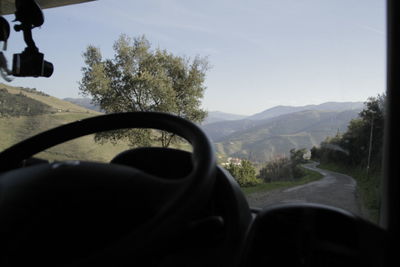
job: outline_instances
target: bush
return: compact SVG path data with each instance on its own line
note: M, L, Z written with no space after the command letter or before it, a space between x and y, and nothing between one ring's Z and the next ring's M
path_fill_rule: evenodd
M260 184L262 181L256 177L256 173L255 169L253 165L250 161L246 160L242 160L241 164L239 165L235 165L237 164L230 163L228 167L226 168L239 184L242 187L254 186Z
M304 155L307 151L304 149L295 150L297 149L290 149L290 159L286 158L278 157L269 162L267 162L265 166L260 171L259 177L266 182L285 181L292 181L300 178L304 176L305 174L303 169L299 167L299 165L305 163Z
M265 167L263 167L260 171L259 177L265 181L266 182L283 181L292 180L290 159L286 158L280 158L278 157L266 163Z

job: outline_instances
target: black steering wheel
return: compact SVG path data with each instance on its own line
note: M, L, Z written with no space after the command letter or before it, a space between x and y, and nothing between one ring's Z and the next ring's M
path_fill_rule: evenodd
M60 264L60 258L65 260L62 264L75 263L79 262L83 265L90 263L91 259L101 259L102 264L111 265L117 254L120 259L124 257L147 257L150 248L153 251L166 249L186 224L194 211L202 209L211 193L215 179L216 163L213 148L208 138L196 125L184 119L169 114L150 112L135 112L103 115L86 119L57 127L32 137L13 146L0 153L0 205L0 231L1 239L0 250L3 254L0 258L0 265L5 266L21 266L25 261L31 264L37 258L41 266ZM115 164L107 164L88 162L65 162L49 164L41 164L24 168L17 168L22 161L48 148L75 138L98 132L126 128L151 128L167 131L178 135L190 142L193 148L191 171L185 178L169 179L154 176L132 167ZM75 247L69 251L67 242L73 242ZM41 253L48 253L43 256L39 259ZM59 244L61 239L65 244Z

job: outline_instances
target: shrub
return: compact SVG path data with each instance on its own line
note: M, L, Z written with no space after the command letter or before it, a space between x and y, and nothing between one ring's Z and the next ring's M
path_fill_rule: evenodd
M246 160L242 160L240 164L236 164L230 163L228 167L226 168L239 184L240 186L245 187L257 185L261 183L262 181L256 177L256 171L253 165L250 161Z

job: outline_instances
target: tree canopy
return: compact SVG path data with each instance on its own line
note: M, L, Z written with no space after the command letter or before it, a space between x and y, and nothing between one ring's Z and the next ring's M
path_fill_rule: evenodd
M149 41L143 36L132 38L122 34L113 46L115 53L113 59L103 59L100 49L90 44L83 54L85 65L82 69L83 75L80 85L80 89L83 94L92 98L93 103L97 104L107 113L137 111L154 111L171 113L195 122L200 122L204 120L207 114L201 107L201 102L206 88L204 84L206 71L210 68L207 59L198 56L191 60L184 56L176 56L160 48L152 49ZM165 132L154 134L154 131L147 129L138 129L134 130L122 130L97 134L95 139L99 141L106 140L116 141L122 138L127 138L133 146L142 145L149 145L155 140L161 141L162 147L167 147L175 139L173 135Z
M243 187L252 186L259 184L261 182L256 176L256 171L252 163L248 160L242 160L240 164L238 164L230 163L226 168L235 179L238 183L239 185Z
M293 149L290 150L290 159L283 157L277 157L267 162L263 168L261 168L259 176L262 179L266 182L285 181L292 181L300 178L304 176L304 172L299 166L307 161L304 158L307 151L303 147L303 149Z
M381 164L383 151L384 120L385 114L385 95L379 95L376 97L370 97L365 103L364 109L359 113L359 117L351 121L346 132L342 134L338 134L334 137L328 138L323 142L321 144L319 148L314 147L311 151L312 157L313 159L321 161L323 163L333 162L342 164L348 166L367 166L370 162L374 165L379 168Z

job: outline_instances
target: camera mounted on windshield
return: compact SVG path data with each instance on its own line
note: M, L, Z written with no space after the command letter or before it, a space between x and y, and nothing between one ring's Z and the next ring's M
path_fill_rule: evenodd
M15 5L16 5L15 20L22 23L13 27L16 32L23 31L24 40L27 45L27 47L22 53L13 55L13 60L12 75L23 77L30 76L37 77L41 76L46 77L50 77L53 72L53 64L44 60L44 54L39 52L39 50L36 46L32 36L32 28L39 27L44 23L44 17L40 7L35 0L16 0Z
M32 28L39 27L44 23L44 17L40 7L35 0L16 0L15 3L16 10L15 15L15 20L21 23L13 27L16 32L22 31L24 40L27 46L23 52L18 54L13 54L13 60L12 71L6 71L14 76L23 77L50 77L54 71L53 64L45 60L44 59L44 54L40 53L32 37Z
M34 50L27 47L22 53L13 55L13 62L12 73L14 76L27 77L37 77L41 76L46 77L50 77L53 72L53 64L45 60L44 59L44 54L39 52L38 50Z

